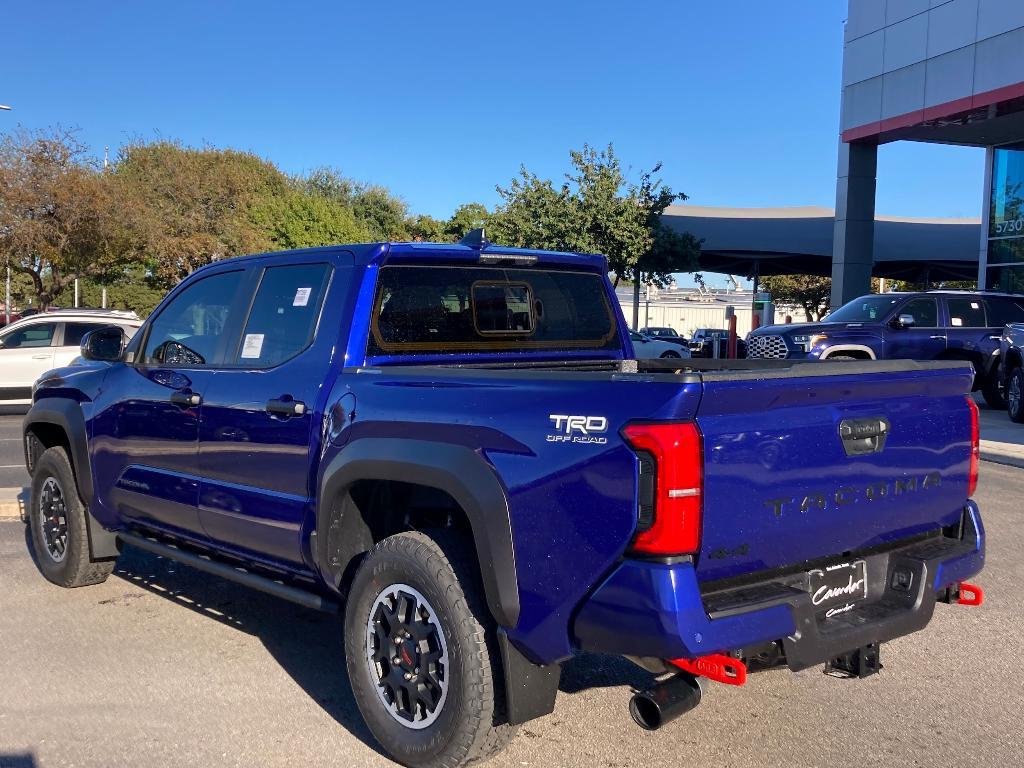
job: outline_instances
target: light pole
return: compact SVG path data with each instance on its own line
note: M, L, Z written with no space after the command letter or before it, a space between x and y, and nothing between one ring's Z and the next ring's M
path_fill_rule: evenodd
M10 256L8 253L6 264L6 281L5 304L5 325L10 324L11 310L11 279ZM0 105L0 110L6 111L10 111L12 107L5 105Z

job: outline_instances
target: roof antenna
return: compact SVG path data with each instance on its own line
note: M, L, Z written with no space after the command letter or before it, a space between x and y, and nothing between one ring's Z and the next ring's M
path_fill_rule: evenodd
M474 249L481 250L485 249L492 244L487 240L484 232L484 228L475 228L466 233L458 244Z

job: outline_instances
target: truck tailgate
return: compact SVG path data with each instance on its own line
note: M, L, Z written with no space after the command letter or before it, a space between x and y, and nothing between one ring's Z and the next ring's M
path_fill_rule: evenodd
M958 521L967 496L971 448L971 414L966 400L974 374L969 364L892 361L883 363L812 363L772 372L704 374L704 389L696 420L704 440L704 498L701 546L697 572L702 582L786 567L878 546Z

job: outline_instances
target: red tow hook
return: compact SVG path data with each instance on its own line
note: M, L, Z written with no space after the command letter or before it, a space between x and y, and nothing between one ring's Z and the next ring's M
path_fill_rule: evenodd
M711 680L728 685L739 686L745 684L747 676L747 666L740 660L732 657L719 654L712 654L694 659L687 659L683 658L670 660L671 664L688 673L697 676L703 676Z
M984 593L981 587L966 582L960 582L957 586L957 603L961 605L972 606L978 606L982 605L984 598Z

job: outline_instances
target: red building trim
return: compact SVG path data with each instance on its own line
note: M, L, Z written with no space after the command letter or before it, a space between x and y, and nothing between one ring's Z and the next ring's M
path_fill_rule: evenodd
M880 136L888 132L951 116L974 109L988 106L1024 96L1024 81L1015 84L947 102L937 105L861 125L843 131L840 136L845 143Z

